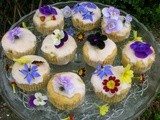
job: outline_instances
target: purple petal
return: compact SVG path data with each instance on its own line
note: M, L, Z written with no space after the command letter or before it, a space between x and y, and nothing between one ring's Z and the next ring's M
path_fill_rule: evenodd
M32 75L30 74L29 73L26 77L28 83L30 84L32 79L33 79Z
M29 68L27 64L24 64L25 71L26 69L28 71Z
M34 95L31 95L29 98L29 99L28 103L31 108L35 108L37 106L32 102L36 99Z
M148 55L152 54L154 52L150 49L152 48L147 48L144 52Z
M42 14L47 15L51 15L52 14L57 15L57 11L51 6L48 5L41 7L40 6L39 10Z
M100 78L102 79L105 74L102 70L99 75Z
M26 70L19 70L22 74L27 75L28 73L28 71Z
M32 66L31 71L37 71L37 68L39 67L35 66Z
M135 56L139 58L146 58L148 55L143 52L135 52Z
M30 74L34 77L37 77L42 76L37 72L33 72Z
M105 74L108 75L113 75L113 74L110 68L112 67L110 66L105 66L104 69Z
M56 48L59 48L63 46L64 44L64 42L62 40L61 43L59 45L55 45Z
M60 40L62 41L65 42L68 40L68 36L67 32L64 31L64 38Z

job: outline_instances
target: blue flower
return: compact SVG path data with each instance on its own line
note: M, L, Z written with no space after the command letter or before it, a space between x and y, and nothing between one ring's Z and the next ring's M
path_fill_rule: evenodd
M36 71L38 71L37 68L37 66L33 66L31 67L30 65L30 67L26 64L24 64L24 69L18 71L20 71L24 76L25 74L25 79L27 79L27 82L30 84L33 78L34 79L36 78L34 77L38 77L41 75Z
M89 19L91 21L93 21L93 17L91 17L95 14L93 12L89 12L89 10L87 13L83 15L83 18L84 20Z
M88 2L83 4L89 8L91 8L96 9L96 5L94 3Z
M74 5L73 9L75 14L79 12L82 14L82 15L87 13L88 11L89 10L85 9L85 5L83 4L81 4L81 5L77 3L78 4Z
M66 33L67 31L67 34L73 36L73 27L71 26L67 29Z
M92 74L96 74L102 79L106 74L106 76L109 75L113 75L113 74L110 68L112 67L108 65L104 66L104 67L99 64L97 68L97 70Z
M72 11L70 7L68 6L67 6L63 8L62 11L63 14L65 18L68 18L72 16Z
M9 31L9 38L11 41L13 43L15 39L19 39L20 36L22 32L21 33L21 28L19 27L15 27L15 28Z

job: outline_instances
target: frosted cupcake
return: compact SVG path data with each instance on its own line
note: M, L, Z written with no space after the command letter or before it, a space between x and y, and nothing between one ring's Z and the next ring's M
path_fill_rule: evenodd
M48 95L50 102L57 108L63 110L69 110L73 109L79 105L83 100L85 95L85 85L81 79L77 74L70 72L61 72L63 73L58 73L53 76L49 82L47 87Z
M17 84L17 86L25 91L37 91L45 87L46 87L47 84L50 77L50 69L49 65L45 59L39 56L33 55L28 55L21 57L18 61L13 64L11 75L12 73L13 78Z
M104 65L111 64L112 64L117 54L117 47L115 43L111 40L106 37L105 35L101 35L100 33L95 33L97 34L92 34L87 37L87 41L84 43L83 50L83 57L85 61L87 64L96 68L98 64Z
M152 65L155 60L155 52L152 46L149 44L145 42L141 41L132 41L130 42L124 46L122 53L122 63L125 67L128 63L129 64L131 65L131 69L134 70L135 73L139 73L140 74L145 72L150 69Z
M102 11L103 15L103 19L101 25L102 33L106 35L107 37L111 39L115 42L120 42L128 38L130 34L131 29L131 25L130 22L132 21L132 17L128 14L126 16L122 16L120 15L120 11L117 9L113 7L105 7L107 8L103 8Z
M63 29L64 25L64 17L62 11L59 9L58 8L47 5L45 6L40 7L37 11L36 9L36 12L33 17L33 21L38 31L43 34L50 34L56 29Z
M81 2L83 3L78 3L75 5L74 5L73 9L73 13L72 18L73 26L79 29L84 31L88 31L93 29L97 27L100 23L101 16L101 12L99 8L93 3L89 2Z
M20 58L21 57L25 55L34 54L35 54L36 46L36 37L32 32L27 29L22 28L18 27L17 27L13 28L14 29L8 31L3 37L1 41L3 49L7 57L13 60L14 59Z
M110 66L105 66L103 67L99 65L97 69L93 74L91 78L91 83L97 96L104 101L108 103L114 103L119 102L125 98L129 91L131 87L132 79L131 79L133 76L133 72L134 71L130 70L130 65L126 65L128 66L125 68L122 66L115 66L115 67L108 65Z
M45 58L50 62L54 64L61 65L63 65L69 63L74 57L77 47L76 43L73 37L69 35L64 31L63 30L55 29L53 33L47 36L44 40L42 44L41 51L42 51Z

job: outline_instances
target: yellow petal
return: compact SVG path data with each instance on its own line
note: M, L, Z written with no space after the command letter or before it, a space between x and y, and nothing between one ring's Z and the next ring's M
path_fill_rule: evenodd
M133 31L134 39L132 40L137 41L141 41L142 43L142 37L138 37L137 35L137 31Z
M27 57L22 57L18 59L15 58L12 60L20 64L24 64L29 62L31 60Z
M26 23L24 22L22 22L22 27L27 29Z
M104 116L109 110L109 108L108 104L106 104L102 106L99 106L100 111L100 115Z

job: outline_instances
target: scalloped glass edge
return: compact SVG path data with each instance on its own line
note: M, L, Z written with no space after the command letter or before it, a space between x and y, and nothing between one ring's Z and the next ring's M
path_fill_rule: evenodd
M129 117L128 120L134 119L138 117L149 105L153 100L158 92L160 88L160 86L158 86L155 91L153 95L150 97L149 101L145 104L144 105L144 109L142 109L143 107L137 111L136 111L134 115ZM156 48L155 48L158 53L160 53L160 49L157 47L160 46L160 44L155 42L154 36L150 33L146 27L133 16L132 16L133 18L140 26L141 27L147 32L152 39L152 41L156 43ZM2 97L7 104L11 109L13 111L20 117L18 118L25 119L21 114L16 111L15 111L14 107L6 98L5 92L4 91L0 89L0 92ZM36 10L33 11L19 19L19 20L10 27L10 29L14 28L17 24L27 17L35 13ZM81 2L79 1L73 1L69 2L60 2L52 4L50 5L56 6L62 4L68 4L72 3L74 4L78 2ZM105 5L101 3L95 2L93 3L95 3L102 6L111 6L109 5ZM126 12L120 9L121 12L125 14L127 14ZM0 48L1 50L2 52L2 47ZM2 79L2 77L0 78ZM2 82L2 80L0 81ZM1 87L2 89L2 86Z

